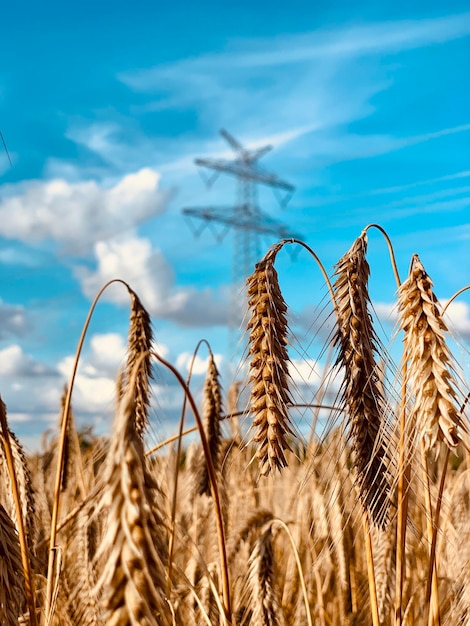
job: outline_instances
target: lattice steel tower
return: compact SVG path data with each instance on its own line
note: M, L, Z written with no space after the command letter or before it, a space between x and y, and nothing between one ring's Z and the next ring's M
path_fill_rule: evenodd
M212 170L211 176L204 178L209 187L213 184L220 174L224 173L235 177L238 182L238 203L230 207L184 208L183 213L190 218L190 224L196 237L208 226L218 241L222 240L231 228L234 232L232 277L235 287L243 284L247 276L251 274L255 264L260 258L260 235L272 235L277 239L300 236L289 230L287 226L271 218L258 207L258 185L265 185L273 189L281 206L286 207L296 187L262 168L258 164L259 159L271 150L272 146L268 145L258 149L248 150L229 133L225 129L219 132L229 144L236 154L234 159L218 159L196 158L195 165Z

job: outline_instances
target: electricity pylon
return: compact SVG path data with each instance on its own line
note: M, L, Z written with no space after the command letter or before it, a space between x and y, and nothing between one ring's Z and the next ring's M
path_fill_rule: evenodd
M270 235L277 239L293 237L300 237L285 225L270 217L259 208L257 198L257 188L260 184L273 188L282 207L286 206L295 190L294 186L280 178L275 174L262 169L258 163L259 159L273 149L270 145L249 151L229 133L225 129L219 132L227 141L236 154L233 160L223 159L195 158L195 165L214 171L205 181L210 188L221 173L233 175L238 180L238 203L230 207L198 207L184 208L183 213L190 218L190 224L195 235L199 236L206 227L210 228L218 241L222 240L231 228L234 232L233 283L240 284L253 270L254 264L260 257L259 242L261 235Z
M276 240L293 237L300 238L298 234L294 233L285 225L270 217L259 208L257 191L259 185L264 185L273 189L281 206L286 207L296 187L260 167L258 161L273 148L269 145L251 150L247 149L229 133L225 129L219 132L236 154L235 159L226 159L196 158L194 162L197 166L213 171L209 176L201 174L210 188L220 174L229 174L237 179L238 202L234 206L224 207L189 207L183 209L195 236L199 236L205 228L209 228L220 243L231 229L234 235L232 275L233 285L229 324L232 332L231 343L231 351L235 348L233 334L240 322L239 308L240 294L245 280L252 272L255 264L260 258L260 237L269 235Z

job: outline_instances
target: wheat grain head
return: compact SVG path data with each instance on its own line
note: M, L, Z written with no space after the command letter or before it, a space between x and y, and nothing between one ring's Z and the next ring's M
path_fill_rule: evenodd
M371 512L373 520L382 525L387 516L390 485L388 470L389 463L386 446L382 439L386 403L381 394L381 386L378 375L379 371L375 359L378 352L377 340L369 310L368 280L370 271L366 257L367 245L367 235L363 233L336 265L334 288L337 317L337 328L335 342L339 349L338 364L344 368L344 381L342 385L342 399L346 406L350 425L350 436L352 441L359 493L364 507Z
M279 286L277 273L274 267L275 256L280 248L279 244L272 248L260 262L256 264L253 274L247 279L249 307L252 313L248 324L249 334L250 377L251 389L251 411L254 417L252 427L255 432L252 439L257 445L257 453L260 475L266 475L276 468L280 470L287 465L285 451L290 449L288 437L293 434L288 413L288 405L291 400L288 388L288 367L289 359L287 351L287 308Z
M454 377L451 353L446 344L444 334L448 330L443 320L438 301L432 289L433 284L416 253L412 259L409 276L399 289L399 301L400 325L404 332L404 360L407 364L409 389L413 402L409 418L419 434L423 439L427 450L435 448L437 443L443 441L449 446L455 447L461 440L460 431L463 426L458 408L457 384Z

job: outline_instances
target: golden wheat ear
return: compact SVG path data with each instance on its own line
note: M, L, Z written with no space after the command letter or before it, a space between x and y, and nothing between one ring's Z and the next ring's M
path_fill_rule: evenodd
M277 273L274 267L275 256L280 248L279 244L272 248L256 266L254 272L247 280L248 300L251 316L248 324L249 334L250 377L251 391L250 411L253 415L252 428L255 432L251 440L256 443L260 475L267 475L273 469L281 469L287 465L285 451L290 449L288 438L293 434L287 407L291 400L288 387L288 367L289 359L286 347L288 326L286 316L287 308L279 286Z
M135 364L139 363L138 369L135 380L135 420L137 433L142 436L148 425L148 416L150 401L150 382L152 377L151 366L151 352L153 345L153 335L150 316L135 292L129 289L131 300L131 308L128 343L126 370L122 388L123 393L134 372Z
M218 472L220 465L221 426L222 410L222 395L219 374L213 355L210 354L203 393L203 414L204 428L215 472ZM209 477L206 460L202 458L198 482L198 490L200 495L207 494L209 497L211 493Z
M284 622L281 607L281 601L279 592L276 586L277 578L275 570L275 560L272 528L270 524L256 540L250 555L248 564L249 568L247 579L247 584L250 594L250 606L252 610L251 623L257 626L283 626Z
M378 353L377 340L369 311L368 279L370 271L366 258L367 238L364 232L336 265L336 279L333 286L335 296L337 317L337 329L334 341L339 351L337 364L344 369L344 378L341 391L342 400L346 407L354 456L354 464L357 476L356 480L362 503L371 514L374 521L382 525L387 518L390 492L389 463L386 444L383 439L386 402L381 393L381 386L378 374L379 370L375 358Z
M104 566L97 585L106 625L117 625L144 624L148 626L169 626L172 622L170 607L165 595L165 570L167 562L167 530L163 523L163 497L147 468L142 440L136 429L136 416L135 381L140 364L136 363L131 381L118 406L110 448L105 464L103 480L105 487L99 509L107 508L107 522L104 535L95 560Z
M17 531L15 525L5 509L0 504L0 560L2 565L0 569L0 623L6 626L17 626L19 617L24 611L26 603L25 586L22 563L20 546Z
M404 359L407 364L409 390L413 403L409 417L416 431L423 439L427 450L435 448L438 442L444 442L449 446L455 447L461 440L461 432L464 428L459 409L457 386L453 373L452 358L444 337L447 328L443 320L438 301L432 290L433 284L418 256L413 255L409 276L399 289L399 302L400 324L404 334Z

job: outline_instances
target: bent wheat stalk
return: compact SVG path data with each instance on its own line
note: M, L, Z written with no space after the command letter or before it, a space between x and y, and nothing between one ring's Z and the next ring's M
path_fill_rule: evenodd
M203 424L193 397L187 385L178 371L172 364L156 353L152 353L159 362L170 370L174 375L183 389L186 397L191 407L197 424L207 466L208 470L215 515L216 519L219 553L221 564L222 586L224 604L225 620L230 624L232 620L232 614L230 588L228 565L226 550L225 532L224 527L220 497L216 476Z
M93 301L88 312L78 343L63 408L61 426L57 456L57 466L54 487L54 496L52 509L51 530L49 545L49 549L47 573L47 580L45 604L45 617L46 623L49 623L52 617L53 583L54 585L53 573L55 562L58 521L60 509L61 497L61 486L64 469L64 464L65 452L72 394L79 361L85 339L94 311L101 296L109 286L116 283L124 285L130 293L131 289L127 283L119 279L113 279L105 284L98 292Z

